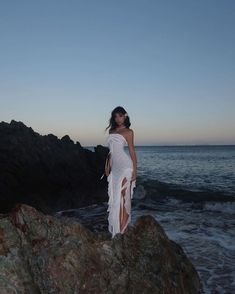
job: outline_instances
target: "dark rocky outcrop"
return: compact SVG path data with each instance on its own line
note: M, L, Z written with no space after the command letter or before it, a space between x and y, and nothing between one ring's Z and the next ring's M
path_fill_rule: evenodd
M69 218L59 218L49 215L45 215L34 208L23 204L17 204L10 213L0 215L0 292L5 294L12 293L64 293L119 293L131 293L188 294L201 293L201 287L198 274L180 246L168 238L163 229L153 217L148 215L138 217L134 225L128 227L123 235L119 233L112 240L109 232L93 233L82 225Z
M9 123L3 122L0 123L0 212L8 212L18 202L26 203L35 207L43 212L48 213L57 210L79 207L103 201L107 201L106 184L105 178L100 180L103 170L104 163L108 150L107 148L100 145L96 146L94 152L81 146L79 142L74 143L67 134L59 140L54 134L41 135L23 123L13 120Z

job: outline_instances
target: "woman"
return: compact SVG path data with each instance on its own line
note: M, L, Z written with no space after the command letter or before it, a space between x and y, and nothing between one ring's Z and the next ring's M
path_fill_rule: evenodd
M109 121L109 125L105 130L110 128L106 143L110 150L106 160L105 169L105 173L107 177L108 185L108 194L109 198L107 211L109 212L108 221L109 224L108 229L112 234L112 238L119 232L123 234L128 224L131 220L131 200L133 196L133 190L136 185L137 161L134 146L134 131L129 128L131 124L128 114L123 107L119 106L112 111ZM124 145L128 145L130 156L128 156L124 149Z

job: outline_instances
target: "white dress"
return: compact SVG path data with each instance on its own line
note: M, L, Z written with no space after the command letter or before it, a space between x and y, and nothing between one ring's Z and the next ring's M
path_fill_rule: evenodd
M133 197L133 190L136 186L136 180L132 181L131 180L133 168L133 163L131 158L127 154L124 149L124 146L128 144L124 136L120 134L116 133L110 133L107 138L105 143L109 148L109 154L111 153L110 161L111 171L107 178L108 184L108 194L109 198L108 205L108 229L112 234L112 238L118 233L123 233L131 220L131 200ZM125 207L126 211L129 215L124 228L120 232L120 207ZM126 188L124 198L123 200L122 190ZM125 177L127 181L123 185L122 182Z

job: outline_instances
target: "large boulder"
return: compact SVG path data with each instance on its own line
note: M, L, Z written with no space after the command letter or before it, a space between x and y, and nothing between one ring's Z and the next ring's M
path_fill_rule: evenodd
M187 294L201 293L202 289L198 274L180 246L168 238L163 229L151 215L140 216L133 225L128 225L124 234L117 234L112 238L110 232L93 232L74 220L64 217L57 217L46 215L32 207L24 204L17 204L9 213L0 215L0 294L21 293L61 293L65 294L88 293L142 293Z
M11 123L0 122L0 212L5 213L10 211L18 201L32 206L45 213L51 213L58 210L85 206L107 200L106 180L100 181L108 148L101 145L96 146L94 152L81 146L79 142L74 143L67 134L60 139L53 134L41 135L20 121L11 120Z

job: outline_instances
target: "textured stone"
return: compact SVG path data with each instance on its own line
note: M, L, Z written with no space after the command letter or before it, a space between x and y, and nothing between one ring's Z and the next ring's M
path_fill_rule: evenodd
M142 293L187 294L201 293L201 284L196 270L179 245L168 238L163 229L151 215L140 216L132 226L128 226L124 234L117 234L112 240L109 232L93 233L82 225L68 218L57 218L50 215L46 215L32 207L24 204L18 204L7 214L0 214L0 293L64 293Z

